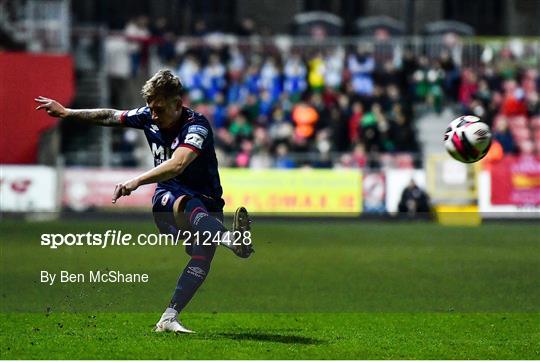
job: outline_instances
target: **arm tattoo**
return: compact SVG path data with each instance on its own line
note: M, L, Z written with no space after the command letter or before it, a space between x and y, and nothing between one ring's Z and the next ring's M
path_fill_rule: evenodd
M117 110L111 109L80 109L78 110L70 110L68 114L64 119L86 122L106 126L118 126L122 124L121 120L121 116L122 112Z

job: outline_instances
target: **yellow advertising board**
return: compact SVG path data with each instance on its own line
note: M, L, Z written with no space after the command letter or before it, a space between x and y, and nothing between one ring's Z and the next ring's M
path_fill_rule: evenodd
M362 211L362 173L357 170L321 170L305 169L283 170L220 169L220 174L224 193L223 197L226 203L225 212L234 212L235 208L241 205L245 206L251 213L272 214L282 214L316 215L323 216L331 214L335 216L348 216L358 214Z

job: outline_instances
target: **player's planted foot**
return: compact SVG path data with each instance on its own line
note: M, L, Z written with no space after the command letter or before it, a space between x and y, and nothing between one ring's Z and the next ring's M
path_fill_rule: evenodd
M251 236L247 239L250 243L245 243L246 238L244 233L251 230L251 222L247 209L244 207L239 207L236 211L234 216L233 223L233 232L240 232L242 236L240 240L231 248L236 255L242 258L248 258L254 251L252 245L252 241Z
M186 328L179 322L177 318L178 314L175 310L171 308L167 308L156 325L155 332L164 332L187 333L195 333L195 332Z

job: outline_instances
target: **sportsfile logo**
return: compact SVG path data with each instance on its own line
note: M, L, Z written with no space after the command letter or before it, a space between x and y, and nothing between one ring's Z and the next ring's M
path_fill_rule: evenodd
M104 233L93 233L89 232L85 233L51 234L48 233L42 234L40 242L41 246L46 246L52 249L56 249L61 246L97 246L103 248L113 245L124 246L132 245L133 236L128 233L124 233L120 230L108 230Z
M139 234L135 235L118 230L108 230L103 233L93 233L89 232L85 233L51 234L47 233L41 235L40 241L40 245L53 249L57 249L62 246L73 247L80 246L85 246L105 248L111 246L118 246L122 247L131 246L175 246L180 245L184 246L201 245L205 246L222 244L227 245L251 245L251 232L229 231L213 233L209 231L198 232L182 231L178 231L176 235L170 234Z

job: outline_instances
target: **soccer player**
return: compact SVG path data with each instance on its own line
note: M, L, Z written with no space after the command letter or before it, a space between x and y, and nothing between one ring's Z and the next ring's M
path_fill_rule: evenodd
M181 230L189 230L195 235L211 232L212 239L229 248L239 257L248 258L253 251L251 240L239 242L229 235L223 224L223 200L211 126L204 116L184 106L181 97L182 85L179 79L168 70L160 70L141 89L147 106L127 111L108 109L69 109L52 99L40 96L34 100L39 103L37 110L43 109L51 116L69 120L76 120L104 126L132 127L143 130L154 156L154 168L134 178L116 185L112 198L114 204L121 196L127 196L141 185L158 183L152 199L154 220L160 232L176 235ZM201 239L192 238L185 250L192 257L179 278L169 305L156 325L156 331L192 332L179 322L178 315L189 302L208 274L217 243L203 243ZM233 221L233 232L244 237L251 228L247 210L240 206L236 211Z

